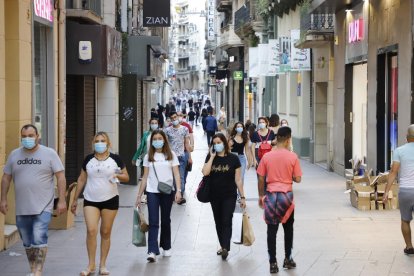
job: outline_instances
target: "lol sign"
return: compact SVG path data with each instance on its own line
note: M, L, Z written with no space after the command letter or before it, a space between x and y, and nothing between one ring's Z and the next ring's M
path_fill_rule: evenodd
M349 43L354 43L360 41L362 41L364 38L364 22L362 18L360 19L354 20L349 23L348 30L348 39Z

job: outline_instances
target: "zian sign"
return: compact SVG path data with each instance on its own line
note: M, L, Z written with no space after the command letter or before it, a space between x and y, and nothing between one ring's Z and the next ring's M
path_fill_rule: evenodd
M52 16L53 10L53 3L51 3L51 0L35 0L33 1L34 5L34 12L37 17L42 18L50 22L53 22L53 14Z
M168 27L171 25L170 10L170 0L144 0L143 5L143 15L144 19L143 26L146 27Z
M360 19L354 20L349 23L348 28L348 39L349 43L353 43L361 41L364 39L364 22L362 18Z

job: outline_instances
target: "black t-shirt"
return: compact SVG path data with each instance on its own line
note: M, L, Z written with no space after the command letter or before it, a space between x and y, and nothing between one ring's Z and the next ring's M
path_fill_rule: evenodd
M191 111L188 113L189 121L194 121L195 119L195 115L197 114L193 111Z
M216 155L213 161L211 170L210 175L210 194L213 199L219 199L231 197L236 197L237 193L237 188L235 180L235 170L241 166L239 159L236 155L232 154L228 154L222 157ZM209 153L204 163L207 163L210 157Z
M266 137L269 143L275 139L276 137L273 131L274 130L267 129L271 132L270 133L269 135L269 131L265 136L261 136L263 142L266 141ZM259 135L257 131L255 131L252 136L251 142L253 143L260 144L261 142ZM268 135L268 139L267 137Z

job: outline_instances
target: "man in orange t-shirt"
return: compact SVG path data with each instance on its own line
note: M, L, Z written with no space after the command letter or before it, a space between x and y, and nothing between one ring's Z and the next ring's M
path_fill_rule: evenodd
M294 208L292 186L293 181L300 183L302 174L299 160L296 154L290 151L291 139L291 129L288 127L282 127L278 129L277 138L277 145L275 149L265 154L261 160L257 170L258 177L259 206L264 209L264 218L267 225L267 239L270 267L270 273L277 273L279 270L276 259L276 236L278 229L279 223L282 223L285 235L285 257L283 267L289 269L296 267L296 263L292 259L293 236ZM267 183L266 191L264 190L265 178Z

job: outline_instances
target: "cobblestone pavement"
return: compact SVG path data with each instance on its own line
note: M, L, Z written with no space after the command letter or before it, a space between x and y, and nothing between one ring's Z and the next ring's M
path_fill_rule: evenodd
M284 256L283 241L283 231L279 232L277 242L278 260L280 269L279 275L414 275L414 258L403 255L404 244L400 230L399 211L359 211L351 207L348 194L344 194L345 184L344 178L302 160L303 182L294 186L296 208L295 215L295 231L293 255L298 268L287 271L281 268ZM255 231L256 241L253 246L249 247L233 244L227 261L223 261L215 254L218 247L213 218L210 206L198 202L194 194L201 177L201 170L207 150L205 138L199 125L195 133L196 147L193 157L195 163L189 176L186 191L187 204L183 206L174 205L171 216L172 224L173 256L169 258L159 257L156 263L146 263L146 248L136 248L131 244L132 210L137 190L136 186L120 185L121 206L113 228L112 245L107 264L112 275L269 275L266 242L266 226L262 218L262 211L257 204L257 193L256 176L254 170L246 172L245 185L248 212ZM50 231L49 248L44 275L76 275L87 266L87 258L85 241L86 231L83 217L79 214L74 228L63 231ZM8 250L0 253L0 276L24 275L29 271L22 244L20 242Z

